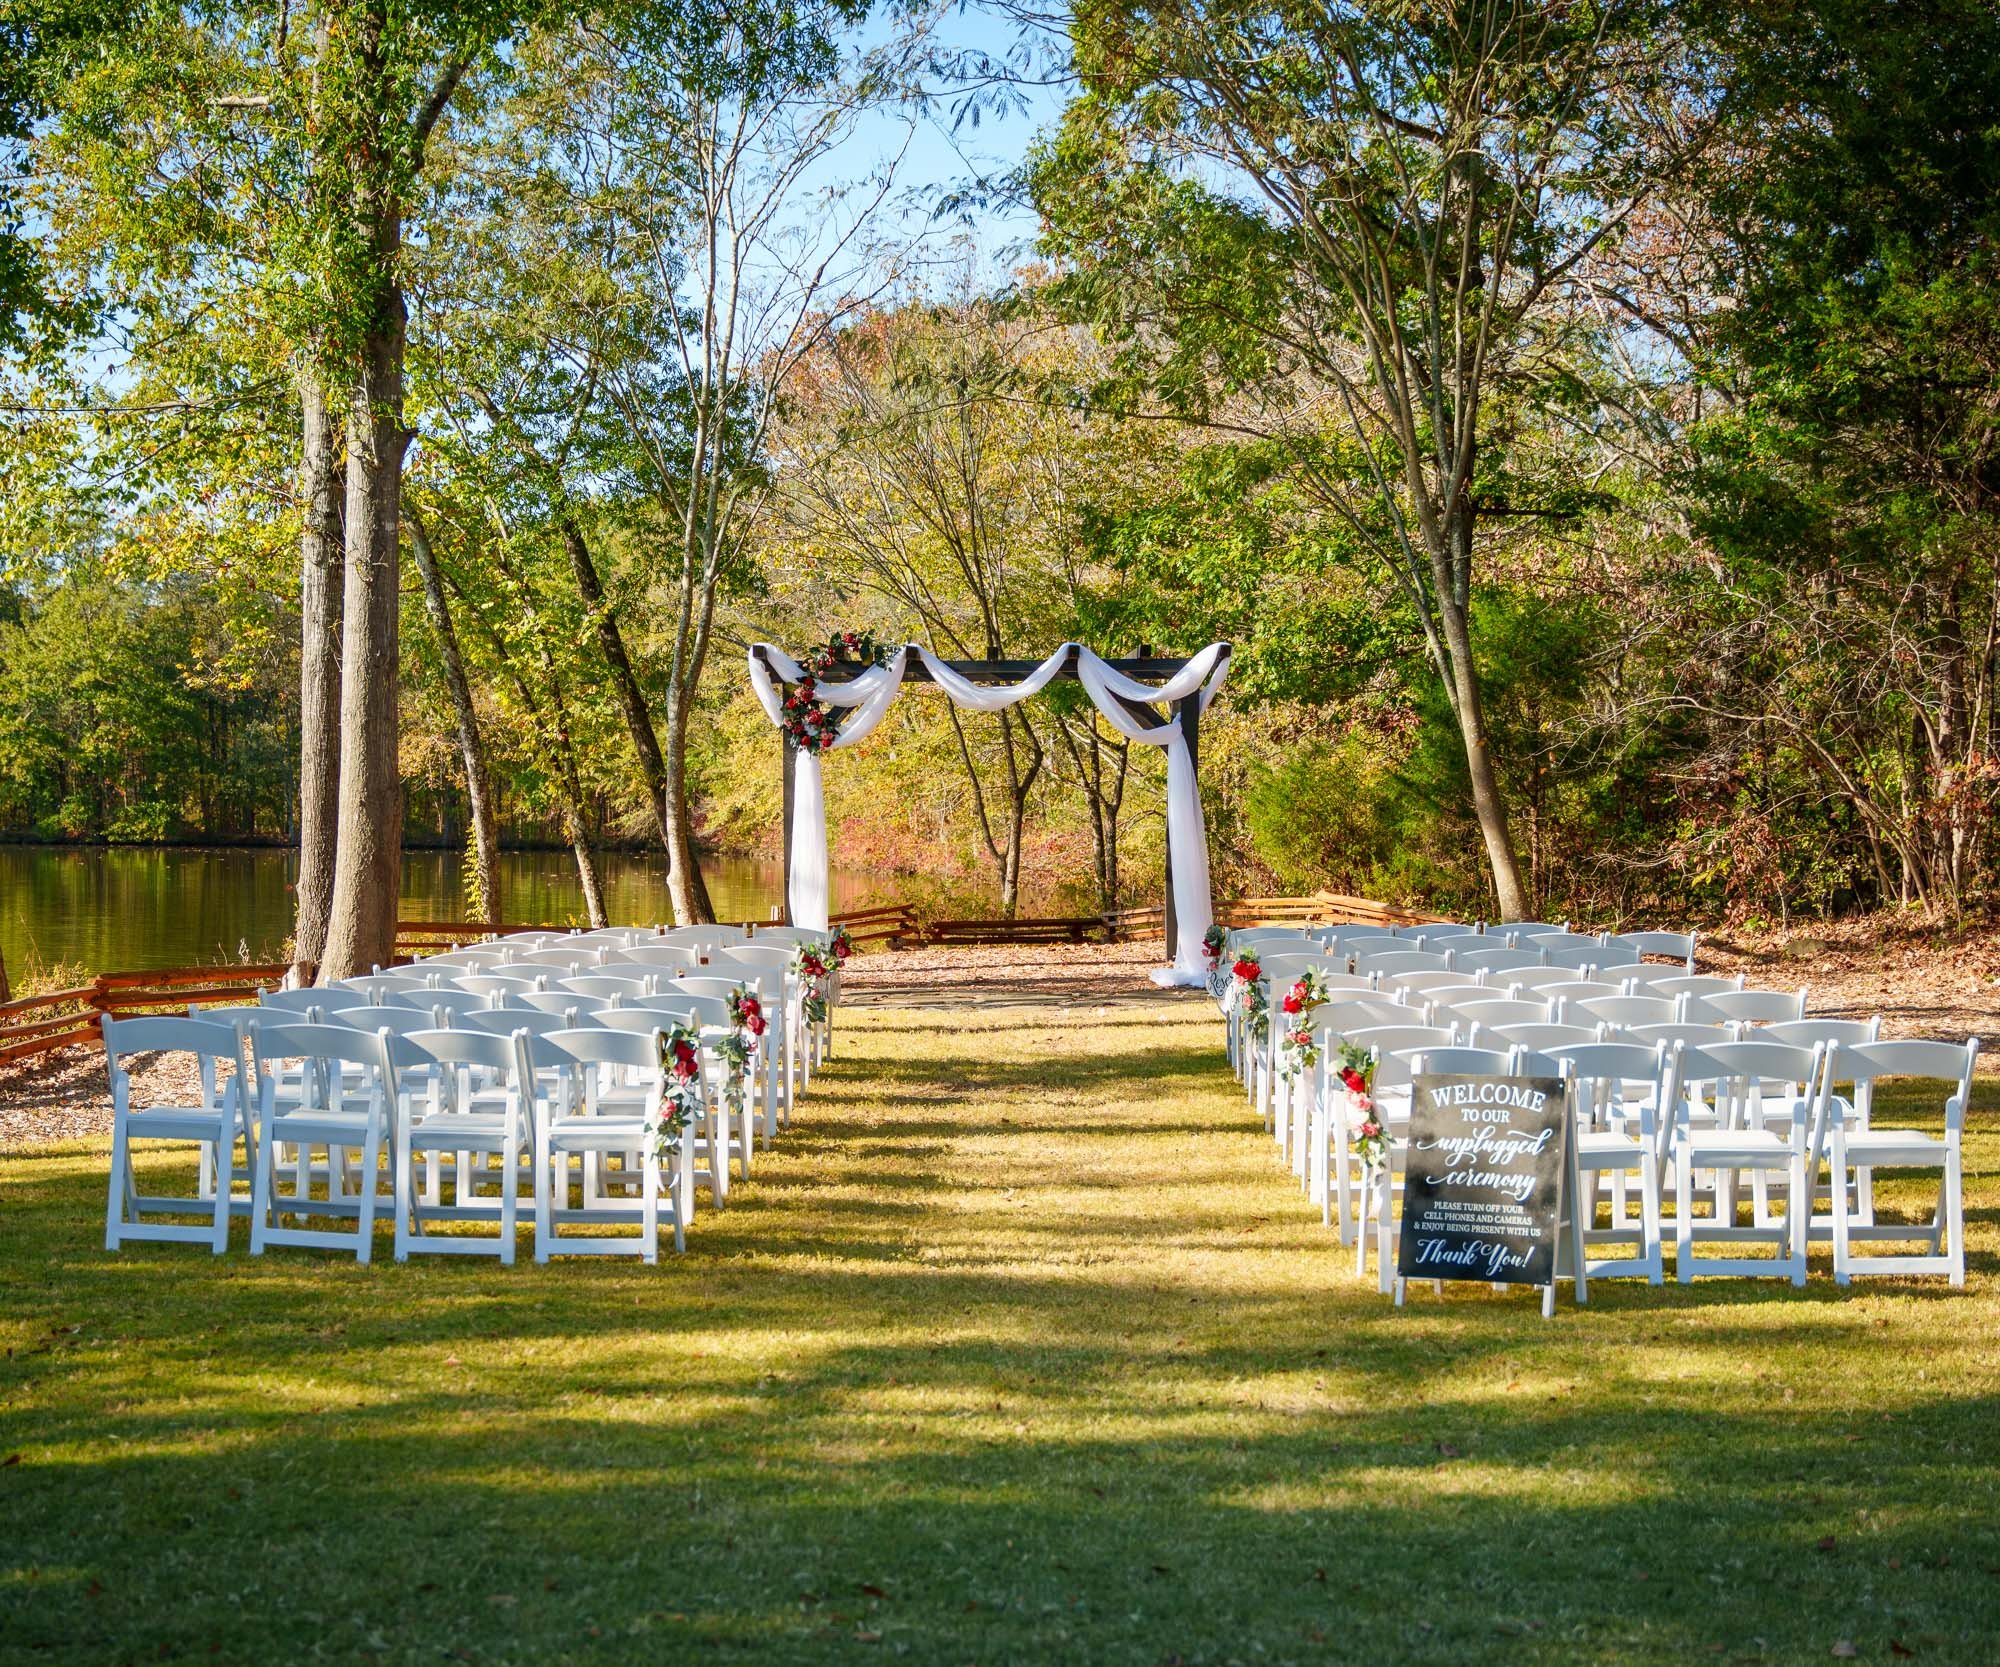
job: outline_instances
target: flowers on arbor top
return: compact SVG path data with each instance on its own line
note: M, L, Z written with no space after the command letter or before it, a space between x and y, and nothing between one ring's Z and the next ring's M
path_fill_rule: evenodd
M684 1025L675 1025L661 1032L660 1051L663 1085L659 1106L648 1132L657 1159L663 1167L679 1152L684 1134L705 1107L700 1044L697 1034Z
M781 724L785 737L804 752L816 754L831 748L838 736L838 723L829 707L817 699L818 680L836 664L858 662L868 666L884 665L893 651L886 645L878 644L870 632L843 631L832 636L824 647L808 651L801 659L801 678L784 697Z
M1366 1168L1373 1170L1386 1159L1388 1148L1387 1134L1372 1094L1375 1060L1371 1050L1350 1042L1342 1042L1336 1057L1336 1073L1347 1093L1354 1135L1353 1146L1356 1155Z

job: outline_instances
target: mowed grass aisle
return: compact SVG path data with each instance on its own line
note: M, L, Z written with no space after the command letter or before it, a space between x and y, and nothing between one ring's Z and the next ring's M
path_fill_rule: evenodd
M2000 1354L1993 1115L1981 1115L1968 1188L1976 1244L1971 1290L1901 1281L1839 1296L1819 1265L1807 1292L1740 1281L1664 1290L1601 1282L1589 1309L1541 1321L1533 1296L1464 1288L1397 1313L1359 1283L1250 1121L1201 1004L1168 1002L1075 1012L849 1010L837 1060L727 1213L703 1212L685 1258L661 1264L393 1265L290 1252L219 1260L179 1246L102 1252L102 1147L17 1151L0 1166L0 1661L673 1661L1006 1663L1811 1661L1842 1655L1986 1663L2000 1654Z

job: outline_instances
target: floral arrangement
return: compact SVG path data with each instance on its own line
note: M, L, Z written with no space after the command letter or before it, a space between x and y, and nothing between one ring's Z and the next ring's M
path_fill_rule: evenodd
M695 1031L677 1024L661 1033L660 1046L663 1086L658 1115L649 1132L658 1159L663 1169L678 1152L685 1132L704 1108L700 1043Z
M845 631L832 636L824 647L810 651L802 658L800 679L787 694L783 703L782 729L787 739L804 752L817 754L831 748L838 735L838 724L831 710L817 698L817 681L839 661L860 661L874 667L886 663L892 650L876 642L871 632Z
M1228 1002L1231 1007L1242 1009L1247 1030L1254 1041L1261 1042L1269 1036L1269 1018L1265 993L1260 982L1261 964L1257 951L1253 949L1244 952L1232 966Z
M1277 1061L1280 1074L1289 1080L1318 1065L1319 1053L1312 1017L1314 1010L1329 999L1331 992L1318 970L1308 969L1290 988L1279 1003L1282 1020Z
M1227 940L1227 930L1218 924L1212 924L1205 932L1202 943L1203 953L1208 969L1212 972L1218 969Z
M802 942L795 947L791 970L800 983L802 993L801 1012L810 1024L824 1023L828 1012L828 979L838 968L837 952L819 944Z
M1349 1106L1354 1118L1354 1151L1366 1169L1373 1170L1386 1160L1388 1149L1387 1135L1372 1095L1373 1055L1368 1048L1343 1041L1337 1054L1336 1071L1349 1096Z
M725 1088L730 1112L740 1114L746 1105L750 1063L768 1027L759 998L743 986L738 986L727 998L730 1023L729 1033L718 1045L718 1051L726 1066Z
M851 934L845 925L834 926L829 938L828 946L836 962L836 970L840 969L855 951L855 944Z

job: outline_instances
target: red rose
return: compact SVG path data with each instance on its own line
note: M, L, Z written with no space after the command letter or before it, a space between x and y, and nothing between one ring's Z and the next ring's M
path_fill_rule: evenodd
M1345 1087L1357 1094L1367 1092L1367 1082L1358 1071L1351 1067L1343 1067L1341 1071L1341 1079Z
M1247 960L1238 960L1232 968L1233 976L1246 982L1254 981L1259 974L1260 966L1258 962Z
M1297 1014L1302 1010L1304 1003L1296 989L1287 994L1283 999L1281 1006L1283 1011L1288 1014Z

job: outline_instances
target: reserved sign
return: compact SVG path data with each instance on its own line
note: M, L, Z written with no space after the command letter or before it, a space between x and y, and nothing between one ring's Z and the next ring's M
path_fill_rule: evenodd
M1424 1075L1413 1080L1408 1161L1397 1272L1404 1279L1456 1279L1549 1286L1555 1275L1570 1116L1566 1086L1556 1078Z

